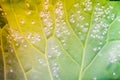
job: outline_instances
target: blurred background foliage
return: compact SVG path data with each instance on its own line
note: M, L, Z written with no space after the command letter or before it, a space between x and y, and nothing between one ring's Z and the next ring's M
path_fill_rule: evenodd
M7 24L7 19L5 17L6 12L5 14L3 10L2 9L1 5L0 4L0 28L2 28L6 25L4 24Z

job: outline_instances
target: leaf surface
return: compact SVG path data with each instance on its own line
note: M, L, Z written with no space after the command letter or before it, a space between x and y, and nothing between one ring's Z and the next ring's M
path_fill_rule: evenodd
M117 2L111 2L107 0L72 0L68 2L68 0L29 0L1 0L1 10L5 12L4 16L5 16L7 20L5 24L2 24L0 31L0 41L1 39L0 46L0 56L1 54L0 61L3 64L0 64L1 71L0 69L0 75L1 79L6 80L101 80L120 79L120 66L119 62L120 58L120 54L119 50L120 46L119 36L120 32L120 25L119 27L120 21L120 3L116 1Z

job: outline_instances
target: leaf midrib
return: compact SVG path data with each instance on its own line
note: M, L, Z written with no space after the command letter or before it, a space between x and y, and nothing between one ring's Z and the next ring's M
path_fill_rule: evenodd
M90 34L93 21L94 12L95 6L96 5L92 6L93 7L91 17L90 22L90 26L88 30L88 31L84 45L83 52L82 60L81 67L79 75L79 80L82 80L83 73L82 75L84 63L85 57L85 53L87 45L88 39Z

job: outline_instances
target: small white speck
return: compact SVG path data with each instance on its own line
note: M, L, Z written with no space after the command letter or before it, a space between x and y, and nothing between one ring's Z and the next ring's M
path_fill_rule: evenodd
M64 43L65 41L66 40L62 40L60 41Z
M118 19L119 23L120 21L120 16Z
M104 43L100 42L98 43L101 45Z
M98 7L100 4L101 3L97 3Z
M18 46L20 44L17 43L14 45Z
M36 23L34 22L33 20L31 23L32 25Z
M2 8L0 8L0 11L2 11Z
M75 23L75 20L72 18L70 18L70 22L73 23Z
M53 50L56 48L52 47L52 51Z
M113 75L116 75L115 71L114 73L113 71Z
M78 15L81 11L79 10L77 11Z
M120 53L118 56L120 57Z
M23 23L24 25L25 21L23 19L20 21L22 25Z
M114 63L118 61L117 59L117 55L113 54L116 52L110 52L110 56L109 59L110 63Z
M41 13L40 11L40 17L44 17L45 15L46 14L42 11Z
M66 46L65 42L64 44L63 42L63 46Z
M48 58L51 58L53 56L49 55L48 54Z
M30 4L28 3L25 4L27 5L25 6L30 7Z
M78 7L79 5L79 3L75 3L74 6L74 7Z
M109 8L112 9L113 9L113 6L110 5Z
M97 51L97 48L93 48L93 51Z
M28 11L27 14L29 15L33 12L30 11Z
M88 28L82 28L84 29L81 31L86 32L88 31Z
M5 14L2 12L1 14L4 16Z
M12 53L15 51L11 48L10 51Z
M102 49L100 48L102 47L98 47L98 50Z
M41 65L43 62L43 61L44 60L40 59L38 60Z
M77 33L80 35L83 33L79 32Z
M22 38L21 43L24 43L26 41L23 39Z
M90 24L88 23L84 24L87 26Z
M28 45L24 45L25 49L27 46Z
M97 80L96 76L95 78L94 76L93 80Z
M83 25L79 26L82 28L85 26Z
M120 30L118 33L120 34Z
M11 74L13 71L13 69L10 69Z

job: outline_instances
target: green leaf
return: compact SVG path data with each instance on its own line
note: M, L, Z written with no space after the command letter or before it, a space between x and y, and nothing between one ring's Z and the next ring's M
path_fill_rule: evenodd
M1 64L0 65L0 78L3 80L120 80L120 51L119 53L120 46L120 36L119 38L120 30L120 25L119 27L120 21L120 2L111 2L107 0L72 0L68 2L68 0L0 0L1 7L2 5L1 10L6 14L1 16L4 16L4 20L7 19L6 23L1 21L2 25L3 24L0 30L0 59Z

